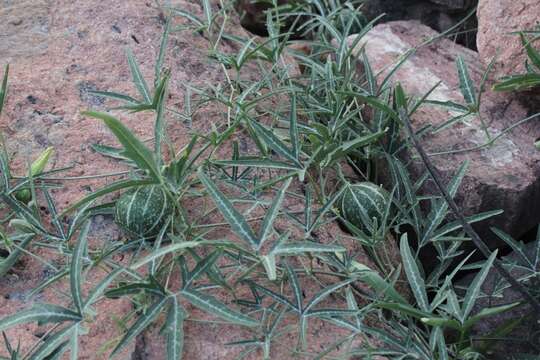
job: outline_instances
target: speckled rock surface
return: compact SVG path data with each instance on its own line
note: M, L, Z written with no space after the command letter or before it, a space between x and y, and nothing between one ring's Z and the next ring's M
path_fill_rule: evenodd
M516 128L506 136L498 140L494 146L475 151L431 156L432 161L447 180L465 160L471 162L456 199L467 215L489 210L504 209L504 215L495 217L476 226L482 236L494 247L502 245L489 231L489 226L495 226L518 238L540 221L540 153L534 147L534 141L540 133L540 121L535 120ZM484 68L477 53L447 40L441 40L433 44L421 47L394 75L393 80L402 84L408 94L418 97L428 92L437 82L442 82L428 99L464 103L459 87L459 82L455 62L458 55L462 56L469 69L471 77L476 84L480 83ZM398 60L399 56L428 39L438 34L419 22L405 22L393 22L376 26L365 38L366 50L375 72L385 71ZM426 136L423 141L426 151L431 154L474 147L483 144L485 140L479 119L474 117L438 133ZM500 94L487 91L483 96L480 114L486 123L492 136L499 135L505 128L528 116L526 107L508 94ZM413 116L413 125L417 130L429 124L436 126L456 115L444 108L424 104ZM426 170L416 157L412 163L413 174L420 175ZM415 156L414 152L404 155L409 159ZM430 183L430 193L438 193ZM485 88L490 88L489 81Z
M478 23L478 28L477 45L482 61L487 64L499 53L496 64L498 73L501 76L524 72L526 56L520 38L511 32L526 30L531 30L540 25L540 2L537 0L480 0L477 11Z

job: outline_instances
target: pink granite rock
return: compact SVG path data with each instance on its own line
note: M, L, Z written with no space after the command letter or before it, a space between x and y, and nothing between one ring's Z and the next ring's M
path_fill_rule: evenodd
M540 25L540 2L536 0L480 0L477 11L478 21L478 27L477 44L481 60L487 65L499 53L496 64L499 76L501 76L524 72L524 65L527 58L519 37L510 33L525 30L531 30Z
M502 244L490 233L489 226L496 226L518 238L539 222L540 206L540 152L534 148L534 142L540 134L540 123L537 119L516 128L506 136L501 138L492 146L475 151L430 156L434 164L448 180L464 160L471 163L457 196L458 202L467 215L489 210L502 209L505 213L475 226L493 248ZM477 53L443 38L434 43L420 47L402 66L393 77L393 82L401 82L407 94L420 97L440 81L441 83L428 99L464 103L460 90L456 64L457 55L463 57L474 83L479 85L484 69ZM409 21L397 21L376 26L360 43L366 45L366 50L375 72L388 70L405 52L438 35L435 31L417 22ZM450 150L456 150L474 147L486 142L479 118L472 117L436 134L430 134L424 138L423 144L428 153L435 154ZM505 128L528 116L526 107L510 95L490 92L484 93L480 112L492 136L498 136ZM444 108L424 104L413 116L413 125L417 130L429 124L436 126L457 114ZM420 175L426 170L412 151L403 156L414 160L411 167L413 174ZM438 194L432 184L429 193ZM491 88L489 82L485 88Z

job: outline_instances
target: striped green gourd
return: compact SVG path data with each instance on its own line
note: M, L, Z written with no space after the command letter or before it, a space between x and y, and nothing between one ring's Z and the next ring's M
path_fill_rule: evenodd
M121 228L131 235L137 237L151 237L157 235L167 220L168 217L172 214L173 208L171 203L162 187L154 185L150 186L142 186L126 192L116 201L115 210L115 221Z
M389 199L389 195L387 191L381 187L371 182L361 182L348 186L341 198L341 213L344 219L356 227L369 233L373 233L376 229L374 229L374 218L376 219L378 228L380 228Z

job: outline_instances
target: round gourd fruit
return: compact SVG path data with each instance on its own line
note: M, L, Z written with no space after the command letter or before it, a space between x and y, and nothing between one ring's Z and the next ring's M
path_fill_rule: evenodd
M158 234L173 211L173 207L164 190L159 186L142 186L126 192L116 201L115 210L115 222L131 236L140 237L152 237Z
M341 198L341 213L344 219L361 230L371 233L375 232L375 218L377 227L380 227L389 201L389 195L387 191L381 187L371 182L360 182L349 186L344 192Z

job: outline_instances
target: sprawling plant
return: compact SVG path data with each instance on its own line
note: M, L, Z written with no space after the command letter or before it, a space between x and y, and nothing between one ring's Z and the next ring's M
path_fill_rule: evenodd
M24 177L11 176L7 148L2 145L0 197L6 214L0 225L11 224L12 233L0 228L1 245L9 255L0 262L0 274L6 274L31 244L55 250L67 260L64 268L49 264L55 275L33 291L37 292L67 278L71 291L61 298L62 304L41 304L0 320L0 331L25 323L53 324L47 334L26 354L4 335L4 340L10 359L57 359L68 353L73 360L79 356L79 339L96 318L95 304L106 299L129 299L134 309L121 320L126 327L121 337L107 344L110 357L115 357L153 324L160 325L169 360L182 358L186 321L201 321L190 317L191 308L199 308L210 318L245 328L248 336L227 345L241 348L238 360L257 353L264 359L272 359L284 336L299 340L290 355L316 359L382 355L394 359L481 359L491 345L491 334L475 334L472 327L484 318L515 308L518 302L475 310L476 303L484 296L482 288L498 254L471 265L460 246L470 238L460 221L451 220L449 202L437 194L426 194L422 189L430 174L413 179L401 152L413 144L403 129L403 114L410 116L426 103L458 109L464 115L444 122L444 127L452 126L466 116L478 116L484 81L476 88L462 59L456 61L465 104L428 102L429 93L418 99L407 95L401 86L391 82L391 76L409 56L405 56L384 76L373 72L366 52L353 50L373 25L361 18L356 2L312 1L291 10L274 2L267 13L268 39L242 38L226 32L234 4L223 1L218 11L209 0L202 0L203 17L178 8L166 8L169 16L156 60L152 90L140 69L132 52L126 54L137 97L108 90L93 93L120 103L107 113L87 111L83 114L104 123L121 147L93 144L96 151L128 166L123 178L91 193L59 214L48 188L59 185L53 174L64 169L45 171L46 155L41 156ZM193 31L209 41L206 56L223 70L223 82L202 87L186 84L185 107L181 110L167 106L168 83L174 72L165 68L168 38L178 31ZM196 133L183 148L169 141L168 126L176 120L192 126L195 113L209 105L219 107L223 116L217 119L208 133ZM98 249L88 245L91 219L95 214L116 214L116 221L127 230L125 241L113 241ZM310 353L310 327L316 319L348 332L318 353ZM120 119L120 112L148 112L154 115L152 146L135 135ZM146 230L132 224L137 214L148 219L149 204L168 210ZM366 183L372 194L384 194L373 212L350 214L371 198L356 189ZM519 256L519 265L527 270L519 280L526 283L538 274L538 257ZM287 47L295 43L283 23L314 39L301 41L309 50L293 51ZM446 189L451 198L456 194L469 164L460 164ZM321 240L319 235L330 223L338 221L345 231L331 242ZM435 251L438 263L431 269L423 268L418 255L430 246ZM457 277L471 268L478 272L465 292L458 286ZM210 201L193 216L184 210L186 204L206 196ZM107 273L93 288L83 290L86 278L98 269ZM501 213L495 210L466 218L470 224ZM497 234L521 255L521 245L496 229ZM7 88L7 70L0 92L0 112ZM223 50L223 42L238 44L238 53ZM284 60L291 55L301 66L299 72ZM359 252L370 255L371 264L361 263ZM39 212L43 201L50 214L46 219ZM442 128L419 129L419 137ZM29 192L28 202L17 197L23 189ZM346 41L351 33L359 33L352 45ZM231 149L229 158L220 157L221 149ZM184 18L184 26L173 26L178 17ZM342 209L345 199L354 206ZM250 144L241 147L239 137ZM120 262L117 254L129 254ZM501 289L509 284L501 280Z

